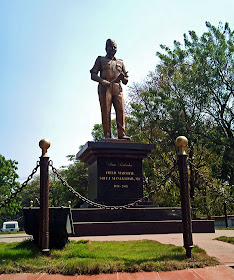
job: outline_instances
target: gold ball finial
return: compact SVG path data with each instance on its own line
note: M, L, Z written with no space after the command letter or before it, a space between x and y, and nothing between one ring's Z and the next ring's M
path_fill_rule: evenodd
M30 207L33 207L33 203L34 203L32 199L30 202Z
M50 146L50 141L47 139L42 139L41 141L40 139L39 145L42 150L42 157L48 157L47 150Z
M188 143L188 139L184 136L178 136L176 139L176 144L178 148L179 146L179 154L182 155L187 155L186 152L186 148Z
M71 201L68 201L68 206L71 207Z

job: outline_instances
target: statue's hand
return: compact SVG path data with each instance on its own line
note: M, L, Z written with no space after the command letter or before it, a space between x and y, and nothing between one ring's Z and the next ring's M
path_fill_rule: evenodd
M120 73L118 77L114 80L113 81L114 83L118 83L122 80L124 79L124 74L122 73Z
M110 86L110 82L106 80L103 80L101 83L103 86L108 87Z

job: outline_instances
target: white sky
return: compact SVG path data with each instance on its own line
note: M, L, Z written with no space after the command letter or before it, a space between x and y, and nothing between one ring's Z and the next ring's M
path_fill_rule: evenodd
M38 143L43 137L51 140L51 147L48 152L56 168L67 164L66 155L77 153L80 145L92 140L91 131L95 123L101 123L101 117L97 92L97 83L91 81L89 71L98 55L105 55L105 39L112 38L117 42L118 50L116 57L122 58L129 73L129 84L143 80L150 70L154 69L158 61L155 55L156 51L160 51L160 44L172 46L175 39L183 43L183 34L193 29L199 35L206 31L205 21L209 21L217 27L219 22L229 22L232 30L234 25L234 0L198 0L194 1L176 0L159 1L155 0L136 1L132 0L121 0L115 1L97 0L0 0L0 90L1 102L0 119L1 123L0 142L0 152L5 158L18 161L18 172L21 183L30 174L41 154ZM125 96L128 89L124 86Z

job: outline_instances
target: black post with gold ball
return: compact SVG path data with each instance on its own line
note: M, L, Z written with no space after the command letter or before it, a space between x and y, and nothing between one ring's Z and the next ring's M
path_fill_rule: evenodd
M177 156L177 160L179 169L180 185L181 203L182 213L183 233L184 247L186 250L186 256L189 258L193 257L191 251L193 247L192 228L191 212L190 199L188 180L187 156L186 150L188 142L187 138L184 136L179 136L176 140L176 144L179 149L179 152Z
M42 154L40 158L40 222L39 239L39 243L41 250L43 254L49 254L50 251L49 246L49 158L47 152L47 150L50 146L50 141L46 139L42 139L39 143L39 145L42 150Z

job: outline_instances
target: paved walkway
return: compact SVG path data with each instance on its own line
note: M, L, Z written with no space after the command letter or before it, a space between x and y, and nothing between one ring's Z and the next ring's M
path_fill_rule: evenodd
M20 274L0 275L0 280L76 280L178 280L234 280L234 269L225 265L234 265L234 245L214 240L215 237L224 236L230 236L234 237L234 230L216 230L216 233L193 233L193 239L194 245L197 245L206 251L208 255L216 257L223 265L215 267L211 267L200 269L195 269L166 272L151 272L133 273L99 274L101 275L85 276L83 275L77 276L47 275L48 274ZM86 239L96 241L120 241L141 240L145 239L154 240L166 244L173 244L177 246L183 246L183 239L182 234L155 234L151 235L107 236L83 237L72 237L71 240L79 240ZM30 236L23 234L17 235L8 235L0 235L0 242L12 242L21 241L26 238L30 238Z
M102 274L89 276L85 275L71 276L56 275L40 274L16 274L0 275L0 280L234 280L234 269L224 266L219 266L215 267L211 267L199 269L194 269L177 271L165 272L151 272L129 273Z

